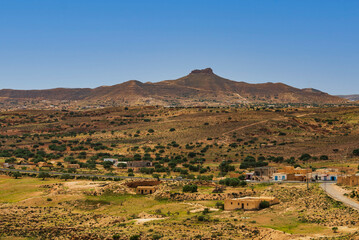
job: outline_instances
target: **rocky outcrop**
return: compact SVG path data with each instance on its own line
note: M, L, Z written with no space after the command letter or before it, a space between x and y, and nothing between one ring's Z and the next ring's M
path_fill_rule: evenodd
M206 74L213 74L213 70L210 68L206 68L204 69L200 69L202 70L196 69L191 72L191 74L205 73Z

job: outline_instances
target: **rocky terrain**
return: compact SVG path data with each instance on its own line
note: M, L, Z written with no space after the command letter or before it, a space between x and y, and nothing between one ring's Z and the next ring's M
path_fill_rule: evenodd
M15 203L5 203L2 199L0 205L0 232L2 237L22 237L42 239L131 239L186 239L260 239L264 240L285 239L320 239L325 236L330 237L340 236L346 239L354 239L358 234L358 225L359 213L348 208L328 198L317 185L311 186L307 191L305 184L259 185L247 190L258 196L263 195L277 196L281 203L260 211L224 211L215 207L216 200L205 201L201 199L175 200L156 200L158 195L139 196L134 194L125 182L59 181L49 184L45 182L36 189L42 192L40 196L28 198ZM178 182L173 182L166 184L161 184L160 192L169 190L173 191L184 183ZM126 204L135 204L134 213L129 215L117 210L126 208ZM337 227L339 233L333 234L332 227ZM229 191L244 191L232 187ZM1 177L0 185L4 182L7 178ZM208 213L202 213L206 208L210 209ZM144 208L147 201L152 203ZM203 220L199 220L199 216L204 216ZM155 203L157 208L150 207ZM128 194L135 196L127 198ZM16 183L16 179L9 181ZM85 196L87 201L81 200ZM90 192L99 194L91 195ZM111 209L110 213L105 209Z

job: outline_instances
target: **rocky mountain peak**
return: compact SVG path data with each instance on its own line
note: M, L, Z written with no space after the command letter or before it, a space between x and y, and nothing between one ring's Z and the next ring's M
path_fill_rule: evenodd
M196 69L191 72L191 74L205 73L206 74L213 74L213 70L210 68L206 68L204 69Z

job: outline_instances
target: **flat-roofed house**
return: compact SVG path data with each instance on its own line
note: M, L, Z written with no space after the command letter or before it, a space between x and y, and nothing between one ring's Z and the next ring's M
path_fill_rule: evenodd
M307 179L307 175L305 174L298 174L292 173L290 174L286 174L288 182L289 181L306 181Z
M283 181L287 180L287 174L283 173L274 173L272 177L273 180L276 181Z
M147 194L151 194L155 192L156 191L156 187L154 186L138 186L136 189L136 193L139 194L145 195Z
M277 169L273 167L256 167L254 170L254 175L258 177L258 178L263 180L267 180L271 179L272 175L277 172Z
M358 186L359 184L359 176L357 175L349 175L345 176L338 176L337 179L337 184L339 185L354 186Z
M150 167L152 166L152 162L148 161L129 161L128 160L127 165L128 168L135 167L139 168L144 167Z
M224 202L224 210L234 210L238 209L249 210L256 210L260 209L260 206L261 202L266 201L268 202L270 206L279 203L278 199L274 197L244 197L242 198L226 199Z

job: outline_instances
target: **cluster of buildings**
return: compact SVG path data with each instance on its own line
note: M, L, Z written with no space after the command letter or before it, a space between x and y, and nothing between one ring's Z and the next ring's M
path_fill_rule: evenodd
M327 168L323 169L318 169L314 171L311 169L304 169L299 167L295 168L292 166L285 166L284 168L278 169L274 167L259 167L255 168L253 172L245 173L245 180L262 181L308 181L306 180L315 181L337 181L340 172L336 169ZM242 174L236 173L230 173L230 177L235 178L240 176Z
M295 168L291 166L287 166L283 168L278 170L277 172L272 175L272 180L277 181L308 181L306 180L315 181L336 181L340 172L336 169L326 168L322 169L318 169L314 171L310 169L303 169L299 167Z

